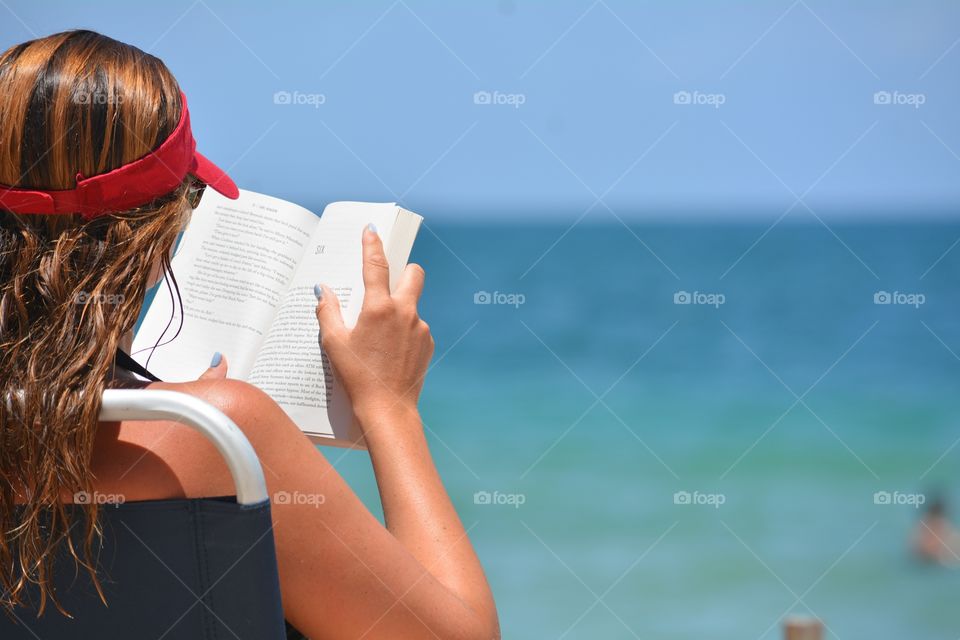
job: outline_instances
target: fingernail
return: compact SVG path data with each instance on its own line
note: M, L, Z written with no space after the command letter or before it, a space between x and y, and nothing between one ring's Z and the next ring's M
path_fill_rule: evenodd
M376 225L372 223L368 223L367 227L368 228L366 229L375 234L377 233L377 229Z
M222 354L218 351L213 354L210 366L212 368L218 367L222 360Z
M318 284L315 284L314 289L314 293L318 301L322 300L323 295L323 291L322 287Z

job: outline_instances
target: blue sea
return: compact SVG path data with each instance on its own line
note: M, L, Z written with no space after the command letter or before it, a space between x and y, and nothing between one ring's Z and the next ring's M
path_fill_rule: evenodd
M922 510L912 503L941 491L960 521L960 297L960 224L947 220L818 223L802 216L734 222L602 222L557 214L552 223L432 224L420 233L414 257L429 274L420 312L432 327L438 346L422 399L422 410L436 462L487 570L497 599L505 638L627 638L743 640L781 637L781 621L790 614L814 615L826 623L826 637L929 640L960 637L960 571L921 565L910 557L908 540ZM327 455L377 514L380 507L366 454L326 449Z

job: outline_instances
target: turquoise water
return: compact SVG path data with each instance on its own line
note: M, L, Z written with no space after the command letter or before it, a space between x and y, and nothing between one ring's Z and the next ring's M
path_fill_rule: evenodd
M437 464L488 570L507 638L777 638L785 614L813 612L827 623L832 638L921 639L960 637L960 615L955 604L960 572L916 565L905 547L918 512L908 505L874 505L873 492L944 490L960 510L960 398L960 310L956 288L960 278L960 248L947 252L960 235L960 224L949 222L853 224L801 224L788 217L748 251L772 222L619 225L582 223L555 244L576 216L554 225L435 225L422 232L414 256L429 272L421 311L437 336L437 357L421 402ZM364 453L326 452L372 508L379 509L372 475ZM674 292L723 293L720 307L674 304ZM873 304L876 291L924 294L922 306ZM522 306L473 304L478 290L524 295ZM677 490L723 495L721 506L673 504ZM477 491L523 496L507 504L474 504Z

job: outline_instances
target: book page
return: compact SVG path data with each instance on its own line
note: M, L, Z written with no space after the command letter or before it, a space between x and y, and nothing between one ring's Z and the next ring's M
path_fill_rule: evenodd
M132 356L164 381L183 381L196 379L209 365L214 352L220 351L228 360L230 378L245 379L250 372L255 358L319 220L315 214L299 206L271 197L242 190L238 200L231 200L209 189L194 214L171 263L183 303L181 332L170 344L162 345L175 335L181 319L180 309L174 306L166 281L162 283L135 338ZM151 349L162 336L161 347Z
M344 320L349 328L355 325L363 299L361 237L366 224L373 222L386 247L400 210L395 204L339 202L326 207L263 344L248 380L269 394L306 433L319 438L335 438L341 446L362 446L349 401L340 385L335 383L330 365L319 344L319 327L315 317L316 301L314 285L322 282L334 291L341 303ZM401 271L409 254L409 246L402 256L402 264L391 264L391 271Z

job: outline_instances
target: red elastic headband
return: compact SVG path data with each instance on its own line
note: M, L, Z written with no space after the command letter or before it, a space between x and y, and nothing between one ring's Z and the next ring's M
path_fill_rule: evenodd
M192 135L186 97L181 93L182 111L180 121L172 133L158 148L139 159L107 173L87 178L78 173L76 189L66 190L21 189L0 185L0 209L22 214L64 214L81 213L85 218L90 219L109 213L126 211L146 204L172 191L181 184L187 175L191 175L228 198L235 199L240 195L237 186L225 173L196 150L196 143Z

